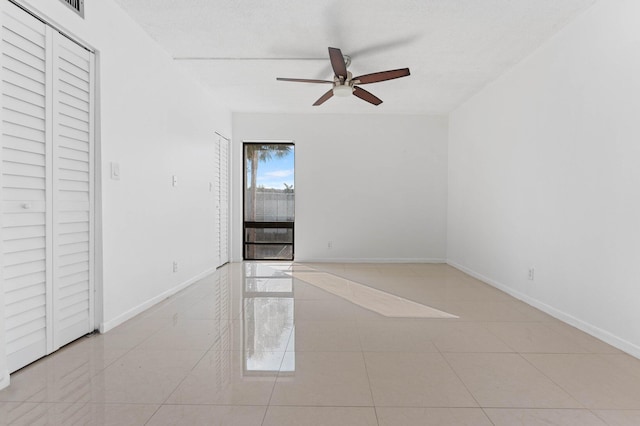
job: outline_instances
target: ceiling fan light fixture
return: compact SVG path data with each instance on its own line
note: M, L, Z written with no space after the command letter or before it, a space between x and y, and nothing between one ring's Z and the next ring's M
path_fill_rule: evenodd
M347 84L343 85L338 85L334 86L333 90L333 94L336 96L346 97L352 95L354 88L351 86Z

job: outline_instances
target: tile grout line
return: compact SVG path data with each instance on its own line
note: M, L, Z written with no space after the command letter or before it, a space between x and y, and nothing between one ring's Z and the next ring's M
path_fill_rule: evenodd
M579 399L566 389L554 380L526 358L523 353L517 352L515 353L528 364L541 374L542 376L546 378L564 392L568 395L579 404L580 408L589 410L589 408L584 405ZM582 354L559 354L562 355L584 355ZM544 355L544 353L538 353L538 355ZM546 354L549 355L555 355L553 354Z
M461 378L458 373L453 367L445 355L436 344L432 342L438 353L461 383L472 398L473 398L477 405L481 410L485 417L491 424L495 426L495 424L487 414L484 409L484 408L477 399L476 397L468 387L466 383Z
M362 341L362 336L360 327L357 321L356 321L355 325L361 351L360 351L363 361L366 375L367 373L367 378L373 406L374 414L376 418L376 422L378 426L380 426L380 419L378 414L377 405L374 396L370 377L367 365L363 342Z

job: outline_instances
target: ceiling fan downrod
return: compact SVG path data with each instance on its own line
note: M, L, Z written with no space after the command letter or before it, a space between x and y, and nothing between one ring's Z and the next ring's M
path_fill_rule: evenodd
M351 64L351 57L348 55L343 55L345 64L345 67L348 68Z

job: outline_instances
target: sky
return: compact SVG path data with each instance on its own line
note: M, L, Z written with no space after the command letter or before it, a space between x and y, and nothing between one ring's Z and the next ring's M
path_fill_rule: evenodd
M267 188L285 189L284 182L288 185L294 185L294 152L293 148L286 157L280 158L273 158L266 162L260 162L257 177L257 185Z

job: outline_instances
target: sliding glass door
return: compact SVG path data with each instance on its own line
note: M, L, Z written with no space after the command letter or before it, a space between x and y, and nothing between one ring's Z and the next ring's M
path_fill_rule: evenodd
M294 254L294 202L295 198L294 179L294 145L290 143L244 143L244 260L293 260Z

